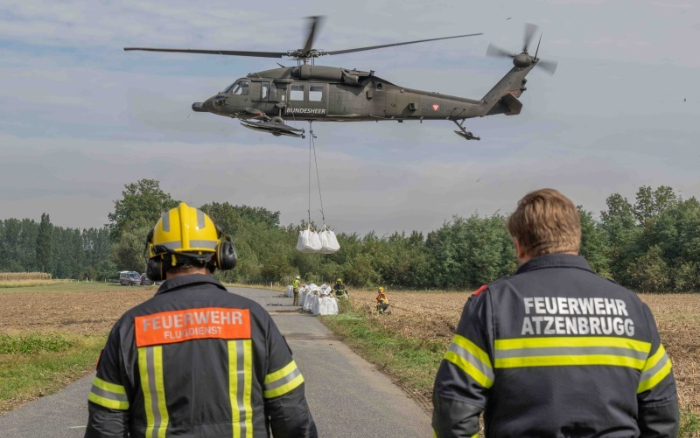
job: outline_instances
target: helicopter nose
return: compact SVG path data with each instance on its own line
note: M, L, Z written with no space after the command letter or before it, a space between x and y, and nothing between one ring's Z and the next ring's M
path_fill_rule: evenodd
M208 112L208 111L205 107L205 103L207 102L194 102L192 105L192 110L196 112Z

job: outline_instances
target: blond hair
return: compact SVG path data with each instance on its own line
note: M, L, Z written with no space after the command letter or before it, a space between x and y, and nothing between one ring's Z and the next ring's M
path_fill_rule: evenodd
M531 257L554 253L579 252L581 241L581 231L580 218L578 210L572 201L554 189L542 189L529 193L519 200L517 208L509 218L507 226L512 237L517 240L522 250Z

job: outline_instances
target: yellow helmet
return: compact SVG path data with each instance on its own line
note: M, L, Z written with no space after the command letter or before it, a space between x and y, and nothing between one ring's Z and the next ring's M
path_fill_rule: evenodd
M201 256L215 253L217 247L220 242L219 232L211 219L204 212L180 202L179 206L163 214L154 228L151 243L151 257L167 253L184 254L190 256Z
M383 293L384 292L384 288L383 287L379 287L378 290L379 293Z
M164 213L148 236L148 252L149 262L147 268L149 278L159 282L165 275L165 264L174 266L183 260L178 260L178 256L196 259L206 262L213 268L226 269L232 269L236 262L236 255L231 239L222 233L209 216L200 210L189 206L185 203L180 203L179 206Z
M336 281L338 283L342 283L342 279L341 278L337 278Z

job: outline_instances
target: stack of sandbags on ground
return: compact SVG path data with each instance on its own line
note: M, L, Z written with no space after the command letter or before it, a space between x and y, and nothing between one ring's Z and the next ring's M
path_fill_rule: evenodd
M308 292L301 308L305 311L311 312L313 311L313 307L318 300L319 299L320 289L316 284L310 284L308 288Z
M318 303L314 306L313 313L315 315L338 315L338 303L336 298L329 296L321 296L318 301Z
M319 234L319 237L321 245L320 252L323 254L331 254L337 252L340 248L338 241L334 232L329 229L325 226Z
M311 230L309 226L306 230L300 231L296 247L297 250L303 253L316 253L322 250L322 246L321 241L318 233Z
M286 294L287 297L293 297L293 289L294 289L292 285L288 285L287 287Z

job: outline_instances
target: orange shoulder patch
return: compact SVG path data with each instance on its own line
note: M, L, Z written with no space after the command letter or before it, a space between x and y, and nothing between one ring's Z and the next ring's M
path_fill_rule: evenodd
M135 322L135 335L137 347L175 343L198 339L251 339L250 309L239 309L210 307L206 308L188 309L164 312L136 317Z
M473 293L472 296L477 296L482 293L482 292L488 288L488 286L487 285L483 285Z

